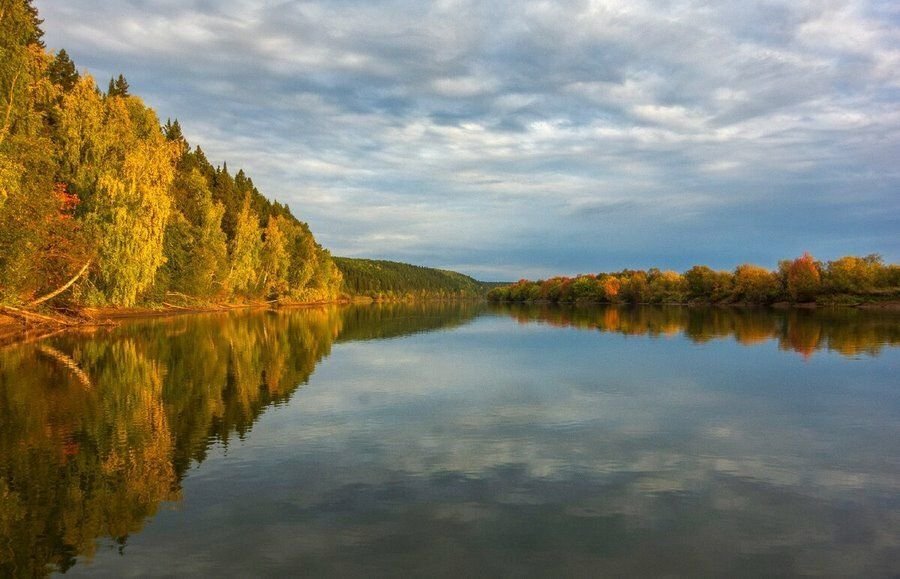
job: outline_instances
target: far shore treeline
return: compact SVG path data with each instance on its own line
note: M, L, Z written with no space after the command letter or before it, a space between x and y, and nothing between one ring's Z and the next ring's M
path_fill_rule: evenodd
M334 260L342 274L344 282L344 292L349 295L371 298L375 300L443 299L446 298L483 298L486 291L485 284L458 272L425 267L390 261L335 257Z
M575 277L557 277L537 281L521 280L514 284L492 289L487 295L490 301L568 303L698 303L763 305L781 302L854 305L866 302L894 301L900 298L900 265L885 264L880 256L874 254L863 257L849 256L822 263L806 253L795 259L781 261L775 271L751 264L740 265L733 271L716 271L706 266L697 265L682 273L652 268L648 270L623 270L618 272L580 275Z
M154 111L129 92L128 81L121 75L102 90L89 75L80 73L63 49L53 55L44 48L38 15L30 0L0 2L0 305L34 305L64 286L68 290L56 300L75 305L124 306L190 299L197 301L293 300L302 301L332 300L338 296L343 281L327 250L317 244L307 225L293 216L287 206L266 199L242 170L232 175L225 164L213 166L200 147L187 144L177 120L161 125Z

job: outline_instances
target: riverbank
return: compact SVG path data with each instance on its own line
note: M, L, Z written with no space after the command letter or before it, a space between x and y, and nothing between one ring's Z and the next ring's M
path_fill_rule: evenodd
M325 305L351 303L351 299L343 298L337 300L302 302L288 302L284 301L264 302L191 304L183 306L167 303L159 305L136 307L87 307L69 311L58 317L48 316L40 312L23 311L28 318L15 312L0 312L0 345L38 338L64 330L82 328L80 329L116 325L120 320L171 316L192 314L265 309L298 308L317 307Z
M331 305L357 305L395 303L408 303L412 301L470 301L474 298L409 300L405 299L376 299L366 296L343 297L335 300L304 302L262 302L193 304L185 306L167 303L155 306L133 307L95 307L83 308L68 313L75 316L67 319L72 321L67 324L38 320L28 321L0 312L0 346L41 338L60 331L112 326L124 320L220 312L272 309L310 308ZM679 306L693 308L707 307L733 309L751 308L764 309L816 309L837 308L900 311L900 300L869 301L858 303L800 303L780 302L764 305L743 302L721 303L689 302L668 302L652 304L628 304L581 300L573 302L556 302L548 300L513 301L489 301L493 304L577 307L614 306Z
M44 314L40 312L26 312L36 317L28 319L0 311L0 346L25 340L35 339L64 330L81 328L82 329L114 325L123 320L208 313L270 309L275 310L283 309L310 308L332 305L357 305L443 301L474 301L482 298L437 298L411 299L406 297L382 298L377 299L367 296L343 296L337 299L302 302L292 301L256 301L237 303L216 303L181 305L166 303L151 306L129 307L86 307L66 312L66 317L61 317L55 322L51 319L44 319Z

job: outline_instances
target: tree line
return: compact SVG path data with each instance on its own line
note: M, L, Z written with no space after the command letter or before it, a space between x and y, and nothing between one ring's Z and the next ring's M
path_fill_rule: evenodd
M334 260L342 275L344 292L351 295L364 296L379 300L447 298L475 298L484 296L484 290L481 283L470 277L456 272L390 261L336 257Z
M575 277L558 277L535 281L523 280L487 292L490 301L533 302L660 303L772 304L778 302L836 304L855 304L863 302L895 299L900 297L900 265L886 264L877 253L863 257L848 256L832 261L820 262L807 253L795 259L781 261L775 272L753 264L742 264L732 271L717 271L703 265L697 265L682 273L654 268L647 270L623 270L618 272L580 275Z
M225 164L213 166L199 146L190 147L177 120L161 124L154 111L133 94L124 75L111 79L104 93L90 75L80 73L64 49L52 55L44 46L38 13L29 0L0 1L0 305L33 304L52 298L77 305L123 306L181 300L223 301L288 299L302 301L334 299L338 294L343 280L328 251L317 244L307 225L293 216L287 206L266 199L242 170L232 175ZM60 287L68 290L57 298Z

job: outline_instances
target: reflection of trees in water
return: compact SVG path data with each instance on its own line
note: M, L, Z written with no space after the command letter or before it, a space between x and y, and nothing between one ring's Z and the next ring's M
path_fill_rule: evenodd
M199 315L137 322L87 335L61 335L47 341L0 350L0 576L29 576L70 568L77 556L92 557L98 537L110 537L124 545L129 535L138 532L163 501L180 500L180 481L193 461L203 461L212 443L226 444L231 434L245 435L268 405L284 403L309 377L335 341L393 337L465 324L482 310L477 304L435 303L315 309L228 315ZM682 334L697 342L731 336L745 344L774 339L783 347L805 353L828 347L847 355L879 352L883 345L900 343L897 320L884 312L790 310L782 312L706 308L542 308L537 306L497 307L498 311L526 323L534 321L630 334L667 335Z
M169 418L161 395L164 375L160 364L147 358L134 340L127 338L108 343L84 342L72 356L91 379L89 387L66 367L46 361L34 347L4 353L0 378L0 425L0 571L7 576L29 576L45 572L49 564L63 571L72 565L77 554L92 556L97 536L109 536L123 542L128 535L140 529L145 518L154 514L160 501L178 498L173 461L173 437L169 427Z
M38 345L25 345L0 350L0 576L31 576L71 567L77 556L93 557L98 537L110 537L123 544L163 502L180 499L180 480L193 461L203 461L212 442L226 443L233 433L244 436L267 406L285 402L308 378L346 326L352 330L348 339L394 336L458 324L474 315L469 307L436 304L430 307L393 305L368 308L328 308L227 315L199 315L144 321L89 335L63 335Z
M878 355L885 345L895 346L900 344L900 315L895 312L852 309L805 310L801 309L779 310L747 308L696 308L672 306L652 306L624 307L620 306L572 307L545 305L498 305L491 310L512 316L522 323L540 322L556 326L573 327L632 335L666 336L682 334L697 343L732 337L741 344L750 345L776 339L781 349L795 351L807 357L824 348L849 356L864 354Z
M391 338L441 329L457 327L469 322L483 310L483 306L475 302L467 301L427 301L408 303L386 303L373 305L351 306L343 311L343 326L337 341L342 342L347 341Z

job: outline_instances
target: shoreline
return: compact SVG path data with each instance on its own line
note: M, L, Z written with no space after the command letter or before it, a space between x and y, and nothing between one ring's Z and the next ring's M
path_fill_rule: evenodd
M78 313L87 318L80 324L68 327L49 324L29 324L0 312L0 346L4 346L42 338L62 331L111 326L122 320L155 318L208 313L223 313L235 311L294 309L312 308L333 305L368 305L425 301L455 301L461 299L470 301L474 298L427 298L423 300L379 299L362 296L332 300L305 302L259 302L216 304L189 306L177 306L170 304L157 307L91 307L79 309ZM687 302L641 303L635 304L592 301L558 302L547 300L512 301L487 301L488 305L503 305L574 307L616 306L621 307L646 306L675 306L693 308L723 308L734 309L745 308L783 310L853 309L900 311L900 301L894 300L843 304L795 303L781 302L770 304Z
M167 303L159 306L109 307L86 307L74 310L80 317L81 323L68 326L45 323L28 323L0 311L0 346L4 346L38 339L63 331L114 326L120 321L158 318L197 314L224 313L236 311L296 309L314 308L326 306L363 305L439 301L474 300L483 298L465 298L377 299L365 296L343 297L337 299L303 302L285 301L234 303L217 303L188 306L181 306Z
M305 302L283 302L279 303L265 302L229 303L187 306L177 306L169 303L158 307L87 307L76 310L80 323L68 326L49 323L28 323L0 311L0 346L4 346L42 338L63 331L94 328L117 325L117 321L132 319L147 319L186 315L267 309L309 308L330 305L351 304L353 300L341 299L337 300Z

